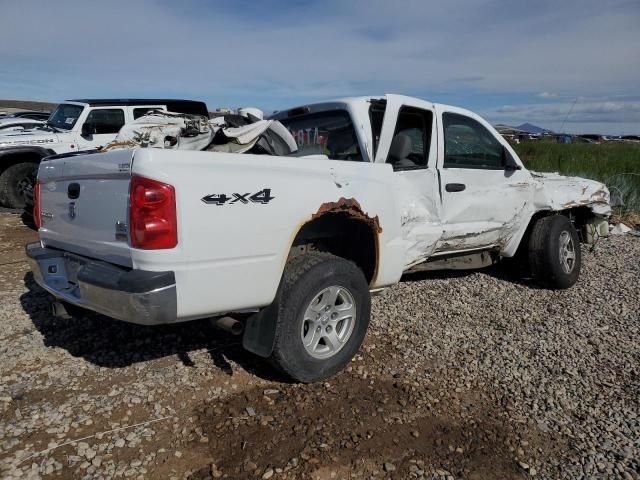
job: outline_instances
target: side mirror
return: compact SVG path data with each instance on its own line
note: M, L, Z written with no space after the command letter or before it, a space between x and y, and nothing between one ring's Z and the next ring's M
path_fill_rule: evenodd
M94 132L94 128L93 127L90 123L84 123L81 128L81 135L84 137L88 137L92 136Z
M507 148L503 146L504 169L507 171L513 171L520 170L523 168L516 161Z

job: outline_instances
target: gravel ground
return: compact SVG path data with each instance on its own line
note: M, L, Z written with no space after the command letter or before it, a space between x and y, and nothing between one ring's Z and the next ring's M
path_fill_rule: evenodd
M412 275L373 300L372 327L360 353L346 370L326 383L305 386L287 383L260 360L242 351L236 338L212 329L206 321L171 327L152 328L129 325L92 314L63 321L50 317L47 295L35 285L24 261L23 244L36 236L21 224L18 216L0 213L0 478L255 478L294 479L411 478L446 479L607 478L640 479L640 349L639 334L640 272L640 238L618 237L602 240L594 253L585 250L580 284L567 291L547 291L510 276L503 266L480 272Z

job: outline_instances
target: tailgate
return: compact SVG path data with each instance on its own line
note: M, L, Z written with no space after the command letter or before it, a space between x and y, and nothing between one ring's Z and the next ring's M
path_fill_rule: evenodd
M110 152L79 155L57 158L40 163L38 178L41 184L40 198L42 225L38 232L43 245L56 248L120 265L130 267L132 262L127 233L130 174L133 150L123 149Z

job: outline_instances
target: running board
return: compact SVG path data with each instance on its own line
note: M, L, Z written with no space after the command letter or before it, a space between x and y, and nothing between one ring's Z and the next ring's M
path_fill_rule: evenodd
M411 273L424 271L447 270L467 270L478 269L486 267L496 263L498 256L495 252L485 250L480 252L454 255L445 257L433 258L423 263L414 266L406 270L404 273Z

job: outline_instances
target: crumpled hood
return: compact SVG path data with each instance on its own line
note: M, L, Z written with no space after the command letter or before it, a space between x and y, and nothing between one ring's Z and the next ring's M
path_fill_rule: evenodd
M44 146L59 143L60 141L57 134L52 131L48 131L40 129L32 129L34 130L22 131L13 131L0 135L0 148L6 147L31 145L40 146Z
M585 178L564 176L557 173L550 173L530 172L538 186L536 190L534 201L539 208L550 208L555 211L584 206L588 207L596 214L608 217L611 213L609 189L603 183Z

